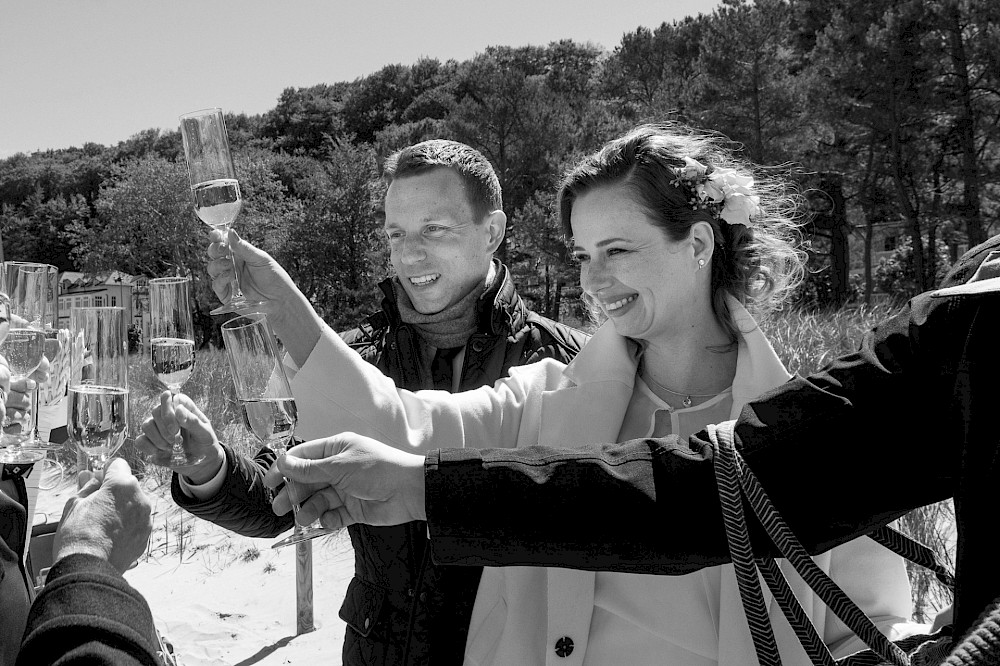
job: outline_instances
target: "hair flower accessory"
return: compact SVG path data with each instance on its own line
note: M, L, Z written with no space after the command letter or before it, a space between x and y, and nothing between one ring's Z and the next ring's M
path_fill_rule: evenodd
M729 168L710 168L691 158L684 156L684 166L674 169L675 179L670 182L676 186L687 186L694 194L688 199L695 210L709 210L714 217L730 224L748 226L750 219L760 214L759 197L753 191L754 181L752 177L740 174Z

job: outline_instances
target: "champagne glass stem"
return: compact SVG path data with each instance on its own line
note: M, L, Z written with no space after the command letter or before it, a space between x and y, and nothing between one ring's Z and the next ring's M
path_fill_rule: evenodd
M219 227L223 234L223 236L226 240L230 260L233 270L233 277L231 281L231 288L230 303L237 303L244 302L245 298L242 292L239 281L239 273L236 264L235 254L232 252L232 248L228 248L229 231L232 225L226 224Z
M183 447L183 436L179 429L173 438L171 453L170 466L183 466L189 464L188 457ZM170 387L169 390L171 394L171 403L173 403L174 399L178 392L178 387Z
M35 388L31 393L29 401L30 416L28 434L26 444L37 445L42 444L39 440L37 431L38 417L38 408L40 396L40 390L37 382Z

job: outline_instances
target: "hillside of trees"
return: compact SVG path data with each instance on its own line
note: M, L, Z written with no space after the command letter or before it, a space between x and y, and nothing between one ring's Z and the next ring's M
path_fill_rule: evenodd
M534 309L556 318L576 303L579 290L552 209L558 177L575 159L640 121L674 119L720 132L739 144L751 159L794 176L806 197L812 273L800 296L807 305L833 305L870 296L876 280L869 269L852 281L848 268L848 236L870 262L872 230L897 222L908 242L909 289L930 288L959 243L974 245L996 232L1000 187L1000 3L969 0L726 0L713 13L628 32L611 51L569 40L524 47L491 46L467 61L424 59L411 64L392 64L359 79L284 90L273 109L261 115L228 115L227 122L245 200L236 230L277 257L332 326L345 326L376 306L374 283L387 273L385 249L371 206L381 193L377 178L381 160L395 149L428 138L449 137L479 148L498 170L510 225L503 254ZM208 311L215 304L204 268L208 229L194 217L179 132L149 129L111 146L93 144L0 159L0 229L8 258L55 263L60 269L99 272L114 268L147 277L189 272L196 280L198 317L210 326Z

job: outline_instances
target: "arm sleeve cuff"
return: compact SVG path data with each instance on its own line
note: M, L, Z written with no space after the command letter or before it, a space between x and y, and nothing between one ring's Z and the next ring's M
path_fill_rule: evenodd
M222 488L228 472L228 457L224 455L222 464L216 475L208 481L203 484L195 484L188 482L186 478L182 475L178 474L178 483L181 490L187 497L199 500L206 500L211 498L218 494Z

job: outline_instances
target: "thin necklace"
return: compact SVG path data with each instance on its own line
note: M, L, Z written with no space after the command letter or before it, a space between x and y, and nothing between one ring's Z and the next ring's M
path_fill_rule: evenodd
M683 398L682 405L686 408L692 406L692 398L707 398L719 395L729 389L731 385L716 393L704 394L688 394L675 391L655 381L649 374L644 372L644 364L640 374L644 380L652 384L656 387L672 394Z

